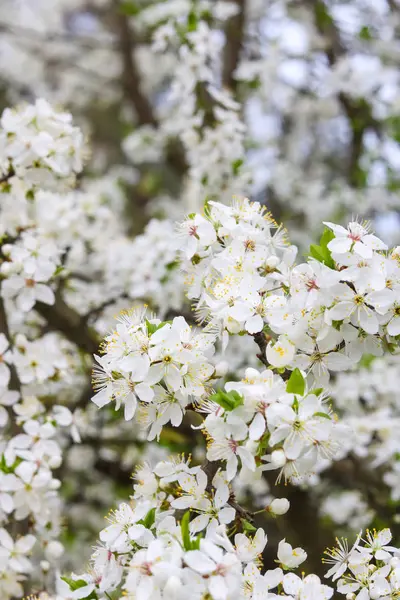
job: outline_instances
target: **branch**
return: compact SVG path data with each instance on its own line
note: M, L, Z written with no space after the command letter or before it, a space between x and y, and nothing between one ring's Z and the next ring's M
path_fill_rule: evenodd
M25 40L27 39L42 44L48 42L69 42L74 45L79 44L82 48L89 49L94 49L99 48L103 49L108 46L112 48L117 47L117 42L113 39L104 37L103 39L92 36L84 35L78 35L68 32L62 31L58 32L54 31L43 33L31 28L14 23L8 23L0 22L0 32L15 35L21 35Z
M267 367L269 367L269 364L266 357L266 350L268 343L268 341L272 338L268 337L262 331L253 335L254 340L259 347L261 353L257 354L257 358Z
M8 324L7 316L4 304L4 299L0 296L0 332L4 334L8 341L12 348L11 340L12 342ZM10 376L9 389L13 391L21 392L21 383L15 366L13 363L8 365L10 370Z
M137 115L138 119L140 125L151 125L157 128L159 124L153 110L152 105L143 91L142 78L135 56L135 52L139 45L134 31L129 25L129 18L120 11L119 0L114 0L116 13L116 23L119 36L119 48L121 53L123 65L123 76L122 80L124 92L131 103ZM182 146L177 140L170 140L166 149L166 153L167 161L178 175L181 176L186 172L187 166Z
M96 331L88 326L86 318L81 316L77 312L67 305L58 291L54 305L48 305L41 302L36 302L35 309L47 322L50 330L61 333L70 341L78 346L82 350L90 354L97 353L101 340Z
M153 109L148 99L142 89L141 74L135 59L134 53L137 48L137 44L134 31L130 28L128 18L119 9L119 0L116 4L116 10L117 14L116 19L119 35L119 46L123 62L123 87L127 96L131 101L134 107L141 125L148 124L157 127L157 121L153 113Z
M120 295L113 297L106 300L96 307L90 310L83 318L86 323L90 320L95 319L107 308L112 305L121 300L129 300L129 296L125 293L121 293Z
M15 172L13 168L11 168L9 172L4 175L0 177L0 184L2 184L8 182L15 174Z
M372 108L365 100L358 100L351 98L342 92L338 94L338 99L350 123L352 134L350 157L347 177L350 185L354 187L360 187L362 181L360 178L362 174L359 164L363 149L363 139L365 130L370 127L380 136L380 123L373 117ZM328 44L325 51L330 66L334 67L336 63L346 52L341 40L339 32L332 17L329 13L323 1L324 0L307 0L313 9L316 26L321 35L327 40Z
M243 46L245 25L245 10L246 0L234 0L234 1L238 8L238 13L231 18L228 22L225 30L226 40L223 59L223 73L222 77L223 81L223 85L228 87L234 91L237 86L237 82L234 77L234 73L238 65L241 51Z

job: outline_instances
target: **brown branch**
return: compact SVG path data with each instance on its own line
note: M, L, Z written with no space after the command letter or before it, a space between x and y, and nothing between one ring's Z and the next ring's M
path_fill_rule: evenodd
M222 77L223 81L223 85L229 87L233 92L236 88L237 82L234 76L234 73L238 65L241 51L243 46L245 25L245 0L234 0L238 8L238 13L231 18L227 23L225 33L226 37L226 41L224 49L223 64L223 72Z
M83 351L92 354L97 352L101 340L96 331L88 326L85 317L83 317L65 303L60 293L56 293L56 299L54 305L48 305L38 301L35 306L35 310L46 320L49 330L62 333L68 340L75 344Z
M4 334L8 341L12 348L12 342L8 324L8 321L3 299L0 295L0 332ZM21 392L21 385L18 374L16 368L14 364L9 364L10 376L9 389L13 391Z
M253 335L254 340L258 346L260 350L260 354L257 354L257 358L267 367L269 367L269 364L266 357L266 350L268 343L269 340L265 334L261 331Z
M137 44L134 31L130 28L128 18L120 11L119 0L116 4L116 20L119 36L119 46L123 62L123 73L122 84L127 97L130 99L134 107L141 125L148 124L157 127L157 121L153 113L153 109L148 99L142 90L141 74L135 59L134 54L137 48Z
M8 173L7 173L0 177L0 184L2 184L8 182L15 174L15 172L13 168L11 168Z
M142 79L141 73L135 58L135 52L139 46L136 34L129 24L129 19L120 9L119 0L114 0L115 4L117 33L119 37L119 47L121 54L123 65L123 70L122 83L124 92L135 110L140 125L150 125L157 128L159 124L155 115L151 104L143 90ZM167 161L179 177L187 171L187 166L183 149L181 144L176 140L170 140L167 145L166 152Z
M348 119L352 131L352 135L349 160L347 171L347 177L349 184L355 187L360 187L363 185L362 178L362 172L359 164L363 149L363 140L366 129L371 128L380 136L380 123L373 117L372 108L365 100L360 100L354 99L342 92L338 94L338 99ZM323 0L308 0L309 5L313 8L316 27L320 34L323 35L327 43L325 51L329 64L332 68L342 56L346 54L346 49L343 45L341 40L339 31Z

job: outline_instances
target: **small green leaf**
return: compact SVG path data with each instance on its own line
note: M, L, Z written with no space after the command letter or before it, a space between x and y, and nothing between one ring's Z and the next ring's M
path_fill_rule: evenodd
M166 265L166 269L167 271L171 271L178 267L180 263L178 262L180 261L176 260L171 262Z
M369 27L367 26L362 26L360 30L358 35L360 39L365 41L369 41L373 39L373 36L371 35L371 31Z
M317 417L315 416L321 417L326 419L331 420L331 416L330 418L329 414L322 412L315 412L313 416Z
M309 395L313 395L318 396L325 390L322 388L315 388L309 391Z
M152 527L155 522L155 518L156 510L155 508L152 508L140 522L142 524L148 529Z
M161 323L157 325L158 324L150 323L146 318L146 326L148 334L151 335L161 328L165 325L166 325L166 322L161 322Z
M182 539L185 550L187 551L191 550L191 543L189 527L190 519L190 511L187 511L183 516L181 522L181 527Z
M292 373L287 383L286 392L300 395L304 395L305 387L305 381L303 376L297 367Z
M120 13L121 13L128 16L133 16L137 15L140 11L140 8L131 0L127 0L127 1L122 2L120 6Z
M239 406L243 405L243 399L241 395L237 392L233 390L229 392L226 392L222 390L218 390L216 393L210 396L210 399L226 410L231 411Z
M198 19L196 13L193 11L191 11L188 16L188 31L190 31L191 32L196 30L198 25Z
M332 230L326 227L320 239L320 245L322 249L326 249L330 241L332 241L335 237L335 236Z
M85 580L81 579L77 580L74 580L65 576L60 577L69 587L71 591L75 591L84 587L88 585L88 584ZM97 594L93 591L90 594L84 598L81 599L83 600L97 600L98 598Z
M237 176L243 164L243 159L238 159L232 163L233 174Z
M247 520L245 519L241 519L243 530L250 533L258 531L257 530L257 528L251 523Z
M309 253L311 257L320 262L324 262L324 254L322 250L319 245L312 244L310 247Z

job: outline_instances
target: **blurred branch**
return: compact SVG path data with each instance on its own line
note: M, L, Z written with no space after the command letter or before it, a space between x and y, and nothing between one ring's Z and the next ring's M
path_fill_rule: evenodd
M238 8L238 13L228 20L225 32L226 37L226 41L224 49L223 64L223 85L229 87L233 92L236 88L237 82L234 77L234 73L238 65L241 51L243 46L245 25L245 16L246 0L234 0L234 2Z
M366 129L371 128L380 136L380 124L373 116L371 106L364 100L355 99L342 92L338 93L338 99L349 121L352 133L351 147L350 152L347 177L350 185L354 187L360 187L363 185L362 176L362 172L360 168L360 161L363 149L363 139ZM323 36L327 43L325 50L326 56L332 69L342 56L346 54L346 50L342 43L339 31L323 0L308 0L309 5L313 8L316 27L319 32Z
M117 0L116 5L116 20L119 36L119 46L123 62L123 85L126 95L131 101L134 107L141 125L146 124L157 126L157 121L153 113L152 107L147 97L144 93L142 87L141 74L134 55L137 48L137 44L134 31L129 25L128 17L119 10L119 3Z
M41 302L36 302L35 309L47 322L50 330L62 333L67 339L78 346L82 350L90 354L94 354L98 351L99 345L101 340L96 331L87 325L87 320L66 304L59 291L56 294L56 299L54 305L48 305Z
M0 333L3 333L7 339L12 348L12 341L10 332L8 324L8 321L3 299L0 295ZM10 381L8 386L10 390L14 391L21 392L21 385L15 365L12 363L8 365L10 372ZM11 418L11 423L15 425L15 420ZM11 416L13 416L13 413L11 409Z
M378 517L388 526L396 530L396 535L400 535L400 529L394 518L397 511L396 507L392 507L387 503L388 497L384 492L381 474L378 470L369 468L355 457L351 456L341 461L334 462L328 470L323 473L323 478L328 480L332 484L337 485L347 490L356 489L360 491L369 507L373 509Z
M157 128L159 124L155 115L151 104L143 90L142 77L135 55L139 45L136 34L129 24L129 17L121 12L118 0L114 0L116 15L116 23L119 36L119 48L121 53L123 65L123 76L122 80L123 86L126 96L130 101L137 115L138 119L140 125L150 125ZM168 162L176 172L178 176L183 175L187 168L183 150L180 143L176 141L170 141L166 150Z
M0 22L0 33L4 33L18 36L22 36L26 40L30 40L42 44L46 42L68 42L72 44L76 44L85 49L103 49L108 46L111 48L117 48L118 44L117 40L107 37L102 38L91 36L75 34L63 31L56 32L52 31L46 32L40 32L34 29L16 24Z

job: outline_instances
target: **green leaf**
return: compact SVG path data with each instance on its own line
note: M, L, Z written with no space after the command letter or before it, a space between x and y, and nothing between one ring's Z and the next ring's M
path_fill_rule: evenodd
M247 520L243 519L241 519L243 530L250 533L258 531L257 530L257 528L251 523Z
M231 411L239 406L243 405L243 399L241 395L237 392L233 390L229 392L226 392L222 390L218 390L216 393L210 396L210 399L226 410Z
M120 13L121 13L128 16L133 16L137 15L140 11L140 9L132 0L128 0L126 1L121 3L120 6Z
M332 230L326 227L325 228L322 235L320 239L320 245L322 249L327 249L327 247L330 241L332 241L335 237L335 236Z
M191 550L191 543L189 527L190 519L190 511L187 511L183 516L181 522L181 527L182 539L184 547L187 551Z
M151 528L155 522L155 520L156 508L152 508L146 515L146 516L138 522L143 525L148 529L152 529Z
M191 32L197 30L198 20L196 13L193 11L191 11L188 16L188 31L190 31Z
M232 163L233 174L237 176L244 162L243 159L238 159Z
M88 585L88 584L85 580L81 579L77 580L74 580L65 576L60 577L69 587L71 591L75 591ZM89 594L89 595L82 599L83 600L97 600L98 598L97 594L93 591Z
M315 388L309 391L310 396L311 395L319 396L324 390L323 388Z
M178 267L180 263L178 260L176 260L171 262L166 265L166 269L167 271L171 271Z
M365 41L369 41L373 39L370 28L367 26L363 26L360 30L358 35L360 39Z
M325 228L320 240L320 246L314 244L310 246L310 250L309 253L311 257L320 262L333 269L336 266L332 258L331 253L327 246L330 241L335 237L332 231L327 228Z
M376 358L377 357L371 354L364 354L361 359L360 362L360 366L365 368L369 368L369 367Z
M317 412L312 416L316 416L321 417L326 419L331 420L331 416L330 418L329 414L322 412Z
M313 244L310 247L309 254L311 257L320 262L324 263L325 257L323 252L320 246Z
M292 373L287 383L286 392L300 395L304 395L305 389L305 381L303 376L297 367Z
M146 318L146 327L149 335L151 335L157 331L157 330L162 328L165 324L166 326L166 322L161 322L161 323L157 325L158 324L150 323Z

